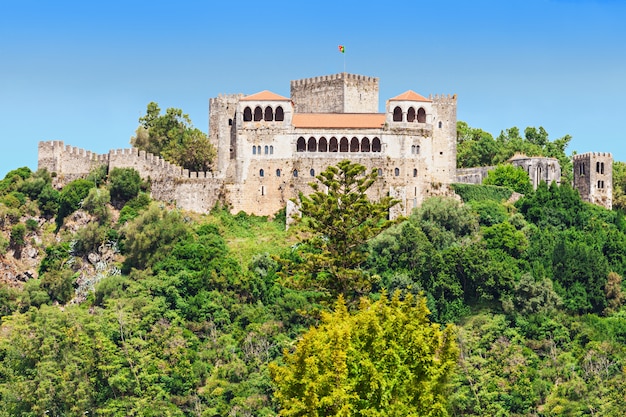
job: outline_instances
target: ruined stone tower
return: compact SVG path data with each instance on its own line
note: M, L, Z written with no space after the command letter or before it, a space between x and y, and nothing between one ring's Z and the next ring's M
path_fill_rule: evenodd
M612 209L612 157L611 153L603 153L590 152L582 154L575 155L573 159L574 171L574 188L578 190L583 200L588 202L606 207L608 209Z

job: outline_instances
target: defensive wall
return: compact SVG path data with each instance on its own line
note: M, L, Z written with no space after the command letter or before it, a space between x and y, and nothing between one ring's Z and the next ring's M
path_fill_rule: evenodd
M65 145L62 141L39 142L38 168L47 170L54 175L55 186L61 187L78 178L84 178L94 169L100 166L105 165L109 171L115 168L134 168L144 180L149 180L151 184L151 197L156 200L174 203L181 209L198 212L206 212L214 207L223 192L223 183L215 178L212 172L191 172L152 154L134 148L112 150L105 154L97 154L83 149Z

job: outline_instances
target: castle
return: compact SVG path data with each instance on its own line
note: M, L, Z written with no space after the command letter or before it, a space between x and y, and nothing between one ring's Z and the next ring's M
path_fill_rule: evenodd
M448 184L455 182L480 182L488 168L476 168L456 171L456 95L438 95L426 97L410 90L387 100L384 113L379 113L379 78L343 73L332 75L291 81L291 98L265 91L250 95L223 95L209 100L209 137L217 151L213 172L190 172L145 152L134 149L113 150L106 154L96 154L55 141L39 143L38 166L55 173L58 186L86 175L99 165L136 169L142 177L150 179L152 197L157 200L175 202L178 207L195 212L207 212L218 203L227 204L234 213L241 211L258 215L274 215L301 192L307 195L311 190L309 185L320 172L344 159L363 164L368 170L377 169L378 179L368 192L371 199L390 195L401 201L389 216L407 215L428 196L451 193ZM597 162L603 173L595 172L591 183L575 173L575 184L586 193L582 198L610 208L610 154L585 154L587 159L580 163L591 174L591 164ZM549 182L560 180L560 168L557 161L550 158L533 158L519 156L510 162L526 168L535 186L542 180Z

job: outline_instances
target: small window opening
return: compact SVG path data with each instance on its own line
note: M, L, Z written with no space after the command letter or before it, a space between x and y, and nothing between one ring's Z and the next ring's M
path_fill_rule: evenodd
M260 169L259 174L260 177L264 177L264 170L262 169Z

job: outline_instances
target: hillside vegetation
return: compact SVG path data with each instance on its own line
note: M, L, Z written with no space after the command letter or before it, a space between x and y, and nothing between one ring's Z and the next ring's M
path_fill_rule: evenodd
M0 254L3 278L0 284L0 416L466 416L621 416L626 408L626 312L623 277L626 270L626 224L622 213L584 203L570 185L541 185L514 203L506 202L512 191L491 185L455 187L464 200L438 197L426 200L410 217L389 222L383 214L395 201L369 202L363 192L376 177L346 160L317 177L325 192L301 198L305 220L286 230L284 212L271 219L236 213L220 207L205 215L186 213L150 199L146 185L132 169L99 170L56 191L50 173L19 168L0 181Z

